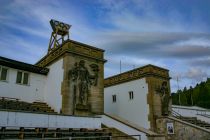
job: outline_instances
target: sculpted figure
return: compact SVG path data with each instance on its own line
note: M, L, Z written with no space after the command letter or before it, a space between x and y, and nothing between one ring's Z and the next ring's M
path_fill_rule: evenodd
M80 103L84 105L88 104L87 103L88 87L90 83L89 74L89 73L86 67L85 66L85 61L81 60L79 63L78 74L78 81L79 93Z
M90 75L89 71L88 70L85 66L85 62L86 61L83 60L79 61L79 64L77 63L74 64L74 68L73 69L69 71L69 80L70 78L73 82L74 86L74 100L77 100L73 102L77 103L75 104L87 105L88 99L89 86L90 87L92 85L96 86L97 84L97 80L98 76L97 71L98 73L98 66L95 64L90 65L91 69L92 68L94 75Z
M161 95L160 93L161 99L162 112L162 116L163 114L164 116L169 114L169 109L168 111L169 105L169 101L170 97L168 89L167 83L165 80L162 84L161 89L160 87L160 91Z

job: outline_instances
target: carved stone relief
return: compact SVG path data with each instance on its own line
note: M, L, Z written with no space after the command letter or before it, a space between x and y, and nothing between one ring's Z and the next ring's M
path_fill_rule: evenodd
M82 60L78 62L75 62L74 66L69 72L69 79L73 85L74 103L74 108L79 109L87 110L89 105L88 104L88 95L90 92L90 87L93 86L97 86L98 80L98 75L99 69L98 65L94 64L91 64L89 67L91 68L86 67L85 62L86 61ZM90 70L92 71L89 71ZM91 74L92 73L94 74Z
M161 87L156 90L159 95L160 95L161 99L161 105L162 115L165 116L169 115L169 104L170 98L168 86L166 81L162 82L162 83Z

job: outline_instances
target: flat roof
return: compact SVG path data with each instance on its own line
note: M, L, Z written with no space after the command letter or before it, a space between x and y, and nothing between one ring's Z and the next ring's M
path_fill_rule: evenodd
M168 75L169 70L164 68L163 68L150 64L137 68L133 69L132 70L121 73L107 78L105 78L104 83L104 87L114 86L115 85L127 82L141 78L150 76L159 77L166 79L170 79L169 74ZM154 69L156 71L151 71L150 68Z
M34 65L23 62L18 61L4 57L0 56L0 65L12 68L26 71L39 74L46 75L48 75L46 74L50 71L49 70L48 68L45 68Z
M38 61L34 64L37 65L38 65L44 60L55 52L59 50L62 52L62 49L64 45L65 47L65 44L70 43L74 44L75 45L82 46L86 48L93 49L91 50L97 51L103 53L105 52L105 50L92 46L79 42L73 40L67 39L69 40L66 40L61 44L54 49L53 48L52 52L48 53ZM107 61L103 59L103 54L102 56L98 58L94 58L94 59L98 59L97 60L106 62ZM75 51L73 51L71 49L71 51L66 50L65 52L77 53L77 54L79 53ZM79 52L80 54L79 55L82 55L86 57L91 57L89 56L85 56L85 54L81 52ZM58 55L58 57L56 57L56 59L60 57L62 55ZM54 61L55 60L51 61L48 63L47 64L47 65L52 62ZM64 53L60 53L62 54Z

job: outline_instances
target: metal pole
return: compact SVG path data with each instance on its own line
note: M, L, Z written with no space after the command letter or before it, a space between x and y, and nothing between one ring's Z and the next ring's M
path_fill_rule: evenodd
M179 101L179 105L181 105L181 99L179 91L179 80L177 75L177 81L178 91Z
M121 73L121 59L120 61L120 75Z

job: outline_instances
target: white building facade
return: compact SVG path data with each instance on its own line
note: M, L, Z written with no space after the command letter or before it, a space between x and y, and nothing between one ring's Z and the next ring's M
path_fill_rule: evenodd
M0 66L1 70L3 69L6 71L0 71L1 77L5 77L0 79L0 97L13 98L19 99L20 100L29 102L40 101L45 101L44 97L44 93L47 76L46 76L49 71L49 69L45 68L43 68L17 61L2 57L0 57Z
M141 78L143 79L138 79L133 81L127 82L109 87L105 89L104 99L105 101L105 113L118 116L122 116L123 118L127 120L131 120L131 122L138 124L138 125L143 127L149 129L150 126L149 121L144 120L148 120L149 110L149 106L147 103L148 85L145 78Z
M169 115L171 103L169 99L163 102L161 97L163 97L161 92L163 92L169 97L170 91L170 84L169 82L170 78L167 70L153 65L148 65L117 75L105 79L104 98L105 113L109 115L113 115L124 119L133 124L135 124L146 129L155 131L156 123L155 119L164 115ZM162 90L163 83L165 83L165 91ZM165 106L164 102L166 102L167 107L165 108L163 107ZM164 112L165 109L167 112Z

